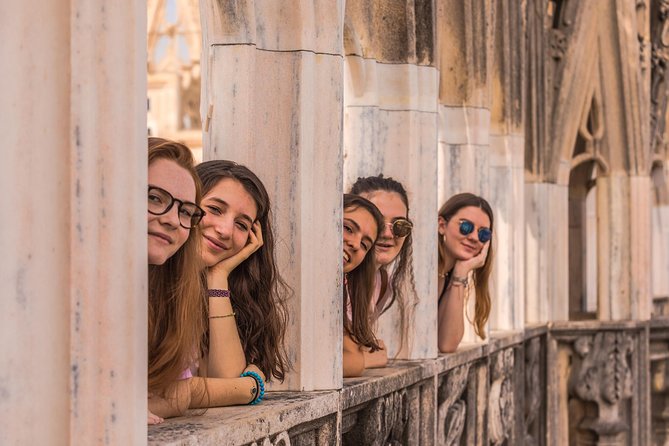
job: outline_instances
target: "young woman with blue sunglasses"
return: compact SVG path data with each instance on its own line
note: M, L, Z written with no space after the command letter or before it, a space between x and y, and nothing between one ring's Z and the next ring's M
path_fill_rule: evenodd
M439 254L438 265L439 278L438 283L439 298L438 307L438 347L441 352L455 352L464 334L464 308L471 272L476 292L475 311L473 323L475 332L481 339L485 339L485 327L490 311L489 277L491 272L493 255L491 243L493 224L493 212L488 202L481 197L468 193L461 193L450 198L439 210L438 225L438 250Z

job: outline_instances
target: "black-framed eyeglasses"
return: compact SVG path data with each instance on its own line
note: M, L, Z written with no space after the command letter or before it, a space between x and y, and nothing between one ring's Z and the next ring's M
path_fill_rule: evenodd
M462 235L466 236L470 234L474 231L475 227L474 223L470 221L465 219L461 219L459 225L459 230ZM479 228L478 233L478 238L481 243L485 243L491 240L492 234L491 229L487 228Z
M168 192L161 188L150 185L148 187L148 212L154 215L163 215L171 210L175 202L178 203L178 216L180 225L186 229L190 229L198 225L205 214L204 210L194 203L186 201L182 201L175 198Z
M407 236L411 233L413 226L411 221L403 217L395 218L392 222L385 223L385 226L390 226L391 231L394 237L402 238Z

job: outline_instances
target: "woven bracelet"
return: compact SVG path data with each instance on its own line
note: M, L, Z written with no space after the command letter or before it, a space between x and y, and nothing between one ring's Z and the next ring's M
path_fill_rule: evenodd
M210 297L230 297L230 291L226 289L208 289L207 293L209 298Z

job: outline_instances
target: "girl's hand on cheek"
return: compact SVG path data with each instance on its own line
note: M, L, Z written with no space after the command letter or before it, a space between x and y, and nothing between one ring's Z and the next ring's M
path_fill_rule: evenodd
M226 279L233 270L260 248L263 244L262 230L259 221L255 221L252 226L247 243L238 253L229 258L228 258L209 268L208 277L224 275Z
M453 275L457 277L466 277L470 271L478 269L482 267L485 263L489 249L490 241L487 241L484 245L480 253L468 260L463 261L457 260L454 268Z

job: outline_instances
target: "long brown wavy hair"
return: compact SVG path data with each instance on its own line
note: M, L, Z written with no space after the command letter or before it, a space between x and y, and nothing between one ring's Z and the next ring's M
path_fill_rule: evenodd
M263 245L230 273L228 280L231 293L231 302L235 311L237 324L247 362L257 365L266 377L273 377L283 382L290 365L284 343L285 334L288 321L288 314L286 301L293 292L280 275L277 266L275 251L275 239L272 228L272 213L269 195L260 179L247 167L228 160L212 160L200 164L195 168L203 186L204 196L223 179L230 178L238 181L251 196L257 206L257 219L260 223L263 237ZM206 274L202 278L206 283Z
M168 386L174 383L186 368L194 363L205 328L201 315L204 307L203 290L201 279L200 230L196 227L191 229L187 240L180 249L162 265L149 265L148 314L148 388L150 392L163 393ZM196 190L196 202L200 203L202 187L195 171L193 158L190 150L182 144L160 138L148 138L148 165L161 158L173 161L192 175Z
M366 346L373 351L381 349L373 332L370 310L370 305L374 289L375 270L374 261L374 246L383 228L383 216L376 206L368 200L360 196L351 194L344 194L343 203L344 212L362 208L368 211L373 217L377 225L377 233L373 244L361 263L356 268L345 275L345 284L343 292L343 302L344 330L356 344ZM349 322L347 315L347 307L350 303L352 318Z
M475 312L473 323L475 332L481 339L485 339L485 325L489 317L491 306L491 300L489 290L489 278L491 273L493 261L493 244L491 239L487 256L483 267L475 270L473 276L476 293ZM490 220L490 230L493 231L494 221L492 208L484 198L470 193L461 193L453 196L442 205L439 211L439 216L443 218L446 222L461 209L467 207L475 207L479 208L486 213ZM445 270L445 251L442 236L438 233L438 270L440 274L445 274L449 272Z
M389 285L392 292L392 297L383 308L376 312L379 316L385 312L397 301L400 312L401 334L403 341L405 334L405 314L409 303L415 305L418 300L415 285L412 256L412 231L405 239L396 259L393 274ZM384 177L382 173L377 176L361 177L352 185L350 193L358 195L365 195L380 191L390 192L398 194L407 210L406 218L409 219L409 204L407 192L401 183L390 177ZM408 296L403 295L406 286L411 294L411 302L408 302ZM384 264L381 269L387 268Z

